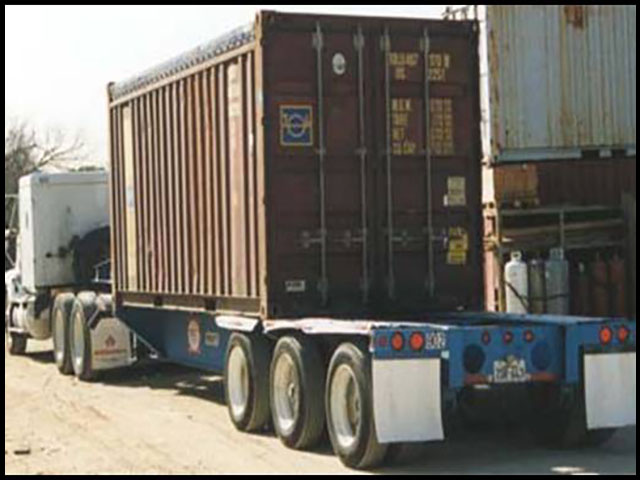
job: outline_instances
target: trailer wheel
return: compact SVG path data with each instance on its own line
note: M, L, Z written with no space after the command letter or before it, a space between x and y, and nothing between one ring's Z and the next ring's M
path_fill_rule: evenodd
M56 296L52 312L52 322L54 354L54 360L59 371L64 375L70 375L74 373L71 354L69 333L70 327L70 321L75 298L73 294L68 293Z
M271 364L270 381L270 393L273 423L277 435L286 446L295 449L310 449L318 444L324 431L325 424L324 411L324 387L325 371L322 359L315 343L310 339L303 337L298 338L290 336L280 339L276 346Z
M388 448L388 444L380 444L377 439L374 419L370 359L367 353L352 344L348 343L342 345L336 350L330 363L327 381L325 402L327 422L330 438L334 451L345 465L352 468L363 469L376 467L384 461Z
M537 413L531 425L532 433L537 442L542 445L554 448L567 449L583 447L597 447L607 442L616 433L617 429L608 429L588 430L586 420L586 407L582 387L577 387L568 392L561 392L559 388L548 387L536 392L534 399L534 408Z
M224 381L225 387L225 397L228 408L229 415L235 427L240 431L249 432L257 431L265 427L269 420L269 398L268 371L270 359L270 349L267 340L259 336L250 336L238 333L233 333L228 343L226 357Z
M87 382L94 380L97 376L97 372L93 370L92 365L91 353L92 349L91 344L91 337L88 325L88 322L96 312L97 308L96 301L96 295L92 292L81 292L75 299L71 315L69 332L71 357L74 375L80 380Z

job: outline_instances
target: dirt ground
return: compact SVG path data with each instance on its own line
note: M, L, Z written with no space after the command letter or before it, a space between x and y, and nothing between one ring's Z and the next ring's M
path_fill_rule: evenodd
M8 357L5 350L5 473L29 474L102 473L350 473L333 455L327 441L315 452L297 452L286 449L272 433L250 435L236 432L228 419L221 379L178 367L154 363L142 364L130 369L105 374L98 383L84 384L60 375L52 362L50 342L32 342L26 357ZM636 428L620 431L606 446L593 450L562 452L536 448L525 433L509 431L463 433L443 444L413 445L396 464L384 468L375 473L466 474L550 474L619 473L636 474Z

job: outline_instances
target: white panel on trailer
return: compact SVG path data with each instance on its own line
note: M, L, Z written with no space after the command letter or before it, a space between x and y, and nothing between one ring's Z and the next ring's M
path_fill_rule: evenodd
M72 265L72 255L68 252L73 237L81 238L92 230L109 225L108 192L108 173L100 172L47 173L38 172L21 178L19 183L20 211L20 244L21 248L20 267L24 287L31 291L41 288L72 284L74 280Z
M585 396L587 423L588 429L617 428L636 425L636 352L630 353L585 355L584 362Z
M378 439L380 443L432 441L444 439L441 403L440 359L404 359L400 360L373 360L373 395L375 422Z

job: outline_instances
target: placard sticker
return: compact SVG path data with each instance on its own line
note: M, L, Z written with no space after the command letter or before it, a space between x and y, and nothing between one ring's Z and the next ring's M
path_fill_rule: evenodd
M304 147L313 145L313 110L311 105L280 105L280 129L281 133L280 140L282 146L287 147Z

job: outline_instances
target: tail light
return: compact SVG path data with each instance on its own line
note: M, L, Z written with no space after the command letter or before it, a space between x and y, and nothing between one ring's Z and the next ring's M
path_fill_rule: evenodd
M513 342L514 336L512 332L508 331L504 333L503 338L503 342L508 345L509 344L510 344Z
M411 334L409 342L412 350L417 351L424 349L425 343L425 339L424 335L420 332L415 332Z
M398 332L394 333L391 339L391 345L393 349L397 351L401 351L404 347L404 337L401 332Z
M624 326L621 326L618 330L617 335L620 343L624 343L628 340L630 336L630 332L628 328Z
M531 343L535 340L535 336L533 332L534 331L528 330L524 332L524 338L525 342L530 343Z
M380 337L379 335L377 342L377 346L380 348L386 348L388 344L388 337L385 335L381 335Z
M484 331L482 335L482 343L485 345L489 345L491 342L491 336L489 332L490 331Z
M613 338L613 332L611 328L609 327L603 327L600 331L599 335L600 341L602 345L606 345L610 344Z

